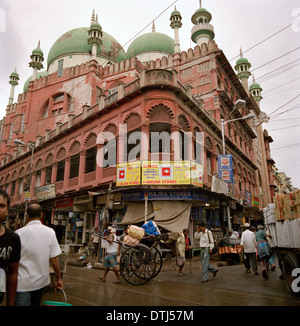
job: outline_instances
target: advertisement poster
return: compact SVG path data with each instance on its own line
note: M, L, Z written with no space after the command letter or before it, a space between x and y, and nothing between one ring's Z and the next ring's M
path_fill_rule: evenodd
M244 191L244 204L247 206L252 206L252 194L250 192L246 191Z
M232 159L232 155L228 155L222 154L224 155L218 155L218 176L223 180L228 183L233 183L233 170Z
M203 187L203 166L195 162L191 162L191 184L195 186L202 187Z
M190 161L172 161L168 162L152 161L142 161L142 185L149 185L153 184L158 185L169 184L169 185L173 184L177 185L190 184Z
M133 162L118 164L117 167L117 175L116 186L123 186L140 185L140 179L141 162L139 161L137 162Z

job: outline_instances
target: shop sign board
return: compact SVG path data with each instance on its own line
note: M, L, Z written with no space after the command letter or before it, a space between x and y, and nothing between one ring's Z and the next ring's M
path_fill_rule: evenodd
M218 155L218 174L219 178L220 178L226 182L231 183L233 183L233 170L232 159L232 155L228 154L221 154L223 155Z
M252 206L259 208L260 206L260 198L258 196L252 195Z
M140 178L141 170L141 162L139 161L137 162L130 162L119 164L117 166L117 175L116 186L123 186L140 185L140 181L141 177Z
M48 185L42 186L34 188L34 189L37 199L39 202L42 201L55 198L56 196L55 184L50 184Z
M157 161L142 161L142 184L145 185L183 185L190 184L190 161L161 161L163 162Z
M244 191L244 204L247 206L252 206L252 194L250 192L246 191Z
M211 191L214 192L218 193L222 193L226 195L228 194L228 186L226 182L220 178L216 176L213 176L212 179L212 186Z
M207 194L196 191L182 190L147 190L146 192L142 191L129 191L121 193L121 201L136 201L145 199L145 192L148 196L148 200L197 200L205 202L209 202L215 200L207 195Z
M67 197L69 198L64 198L56 200L56 208L61 208L73 206L73 198L71 197Z
M197 163L192 161L191 164L191 184L195 186L202 187L203 187L203 166Z

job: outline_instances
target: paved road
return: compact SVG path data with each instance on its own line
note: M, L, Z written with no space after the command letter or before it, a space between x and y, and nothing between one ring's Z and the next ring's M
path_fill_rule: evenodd
M121 285L112 284L116 280L114 273L109 272L106 283L99 282L99 277L103 275L103 270L95 269L91 269L80 267L68 266L67 271L63 278L65 291L69 302L74 306L196 306L300 306L300 298L291 293L287 288L285 281L279 279L280 272L278 268L274 272L270 272L270 277L267 281L260 275L256 276L252 273L248 275L242 265L220 267L216 278L213 279L210 273L210 281L206 283L201 283L201 270L198 268L189 272L187 267L187 275L181 277L177 276L176 270L169 270L160 272L153 280L146 284L141 286L134 286L129 284L123 279ZM57 300L62 301L63 295L53 294L48 287L43 300Z

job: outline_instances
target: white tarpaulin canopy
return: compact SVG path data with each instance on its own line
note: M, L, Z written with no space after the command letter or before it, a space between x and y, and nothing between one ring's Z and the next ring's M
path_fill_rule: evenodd
M192 204L190 203L179 201L149 201L147 207L147 220L152 219L155 221L158 226L163 228L171 232L182 232L183 228L188 228L190 213ZM145 203L128 203L127 210L121 224L134 224L144 222L145 218Z

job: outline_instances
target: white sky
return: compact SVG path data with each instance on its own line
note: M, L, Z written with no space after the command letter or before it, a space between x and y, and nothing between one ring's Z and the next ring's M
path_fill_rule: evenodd
M273 138L271 155L280 171L284 171L291 180L293 185L300 188L300 38L300 0L295 0L203 0L202 6L212 13L212 23L215 30L215 41L223 51L233 67L242 47L245 56L252 65L251 69L257 81L263 87L261 106L261 110L269 114L278 109L277 113L284 113L263 126ZM173 31L170 26L169 17L175 5L183 17L183 25L180 31L181 51L196 46L190 39L192 26L191 17L199 7L199 0L113 0L109 1L103 0L54 0L50 1L40 0L0 0L0 120L4 116L10 90L9 77L16 67L21 79L15 91L15 102L18 95L23 92L23 87L25 80L33 74L29 67L30 55L40 39L45 58L44 65L46 69L47 55L52 45L64 32L78 27L89 26L93 8L99 14L99 21L104 31L116 38L126 51L132 38L143 29L142 34L151 31L151 22L160 15L155 22L157 32L165 33L173 38ZM174 3L163 15L159 14ZM264 40L278 32L279 33L264 42ZM252 83L251 76L248 84Z

